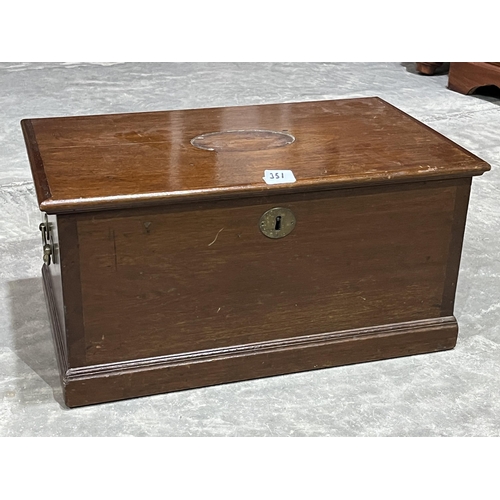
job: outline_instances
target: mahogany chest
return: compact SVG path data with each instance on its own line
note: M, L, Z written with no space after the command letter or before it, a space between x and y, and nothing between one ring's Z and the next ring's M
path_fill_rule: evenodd
M379 98L356 99L172 111L22 120L22 126L43 221L41 225L44 263L42 273L66 403L70 407L288 373L454 348L458 330L453 309L472 176L483 174L490 165Z

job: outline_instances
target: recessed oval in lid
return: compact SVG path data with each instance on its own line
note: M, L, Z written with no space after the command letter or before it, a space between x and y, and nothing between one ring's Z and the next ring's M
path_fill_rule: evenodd
M271 149L283 147L293 143L295 139L292 135L284 132L271 131L267 130L231 130L208 133L197 136L190 141L192 145L200 149L219 152L235 152L254 151Z

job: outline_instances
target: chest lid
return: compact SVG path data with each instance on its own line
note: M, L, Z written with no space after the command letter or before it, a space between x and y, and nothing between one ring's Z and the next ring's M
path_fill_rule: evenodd
M354 99L122 114L31 119L21 121L40 207L46 213L62 213L156 205L223 198L257 196L281 193L440 179L478 175L489 169L489 164L381 99L375 97ZM275 170L291 171L276 179Z

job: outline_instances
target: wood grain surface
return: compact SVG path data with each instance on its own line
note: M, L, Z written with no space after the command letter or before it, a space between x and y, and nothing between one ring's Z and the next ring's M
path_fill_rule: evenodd
M456 284L457 260L448 268L453 231L463 231L465 220L463 210L455 220L457 190L469 184L467 179L282 196L264 199L223 201L174 207L72 215L78 230L79 268L68 275L68 289L76 288L81 294L81 311L75 309L74 325L83 317L85 332L73 328L73 335L85 340L85 365L222 347L296 336L450 315L450 298L444 303L446 275ZM261 214L275 205L289 208L297 218L296 229L284 238L272 241L261 233L258 225Z
M480 174L490 168L486 163L379 98L364 98L310 102L93 116L35 119L22 121L41 211L57 213L158 205L176 202L243 197L344 187L460 177ZM269 147L269 140L253 141L253 147L227 147L211 151L193 146L190 141L199 135L237 130L245 134L235 142L252 142L247 132L264 130L291 134L296 141L282 147ZM264 169L293 169L297 183L269 186L263 180Z
M440 351L454 348L457 340L457 324L454 317L447 317L367 329L345 331L338 334L301 337L294 342L286 340L268 345L263 343L243 349L231 348L204 353L202 357L189 353L180 357L162 357L150 359L143 363L137 363L102 365L86 371L82 369L68 370L63 380L67 405L72 407L225 383L370 361Z
M127 361L72 368L68 367L64 331L61 326L49 273L44 265L42 272L46 299L56 354L59 366L64 399L68 408L212 385L337 366L452 349L456 344L458 329L457 322L453 316L330 333L312 335L217 349Z

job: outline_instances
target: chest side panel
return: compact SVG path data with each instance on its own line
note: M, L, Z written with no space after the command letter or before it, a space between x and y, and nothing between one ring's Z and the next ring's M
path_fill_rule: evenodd
M81 215L78 220L81 291L87 365L91 364L210 349L299 336L437 317L449 314L443 307L448 258L452 241L457 180L386 187L346 190L186 206ZM296 228L283 239L268 239L259 230L259 219L266 210L277 206L289 208L296 217Z

